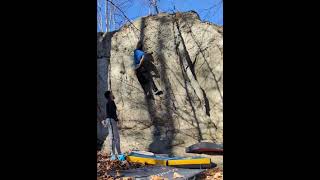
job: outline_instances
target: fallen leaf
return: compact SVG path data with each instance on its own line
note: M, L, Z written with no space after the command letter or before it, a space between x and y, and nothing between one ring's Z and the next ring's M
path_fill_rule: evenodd
M152 177L151 175L151 180L165 180L163 177L159 176L157 176L153 175Z
M214 179L219 180L222 178L222 173L220 172L219 172L215 173L215 175L213 177Z
M182 178L185 177L180 174L176 172L174 172L173 177L174 179L178 178Z
M123 177L122 180L133 180L133 178L131 177Z
M116 176L119 177L122 175L120 173L118 169L116 172Z

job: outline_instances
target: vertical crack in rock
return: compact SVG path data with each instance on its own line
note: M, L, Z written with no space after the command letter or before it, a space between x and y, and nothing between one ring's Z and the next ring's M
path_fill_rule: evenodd
M210 72L212 75L216 84L217 88L221 98L221 99L223 103L223 97L222 93L220 89L219 82L216 76L213 71L213 70L207 60L202 49L200 44L196 39L193 33L192 32L191 26L190 26L187 21L186 23L189 29L189 31L196 45L197 45L200 52L207 66L210 70ZM221 53L222 53L222 50L221 52L220 47L218 47Z
M176 52L178 56L180 64L182 74L184 81L186 94L187 96L187 101L188 101L190 106L192 110L193 116L197 126L196 126L198 133L198 137L197 135L198 141L199 142L201 142L202 139L203 141L201 129L199 123L199 121L197 117L195 108L193 104L193 102L188 89L188 83L187 79L188 79L186 71L183 65L183 61L180 53L179 50L178 46L179 46L176 41L176 38L175 40L176 48ZM193 125L193 122L192 123Z
M174 20L175 23L177 28L178 33L180 38L179 39L182 44L182 47L184 48L180 48L179 51L182 52L184 58L186 63L184 63L185 69L189 68L192 74L192 78L191 75L188 76L190 80L190 81L194 82L192 84L198 88L196 89L199 89L197 95L201 98L204 105L206 115L210 116L210 107L208 99L204 90L199 84L194 70L194 65L191 60L189 53L184 42L184 39L181 32L179 23L177 19L177 17L175 17ZM200 89L201 92L199 92ZM201 53L201 48L200 51ZM202 93L201 95L199 94ZM198 48L200 48L199 46Z

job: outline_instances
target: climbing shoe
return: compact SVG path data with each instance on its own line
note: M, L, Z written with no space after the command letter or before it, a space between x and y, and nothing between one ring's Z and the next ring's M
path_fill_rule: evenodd
M118 160L121 161L125 161L126 159L126 158L124 154L120 154L119 156L118 154Z
M110 159L111 160L116 160L116 156L114 155L112 155Z
M159 90L156 92L155 91L155 95L159 95L163 94L163 91Z

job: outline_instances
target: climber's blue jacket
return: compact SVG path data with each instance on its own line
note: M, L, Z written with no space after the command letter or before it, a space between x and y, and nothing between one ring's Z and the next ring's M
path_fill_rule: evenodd
M140 61L145 54L143 51L137 49L135 50L134 51L134 61L135 65L137 65L141 62Z

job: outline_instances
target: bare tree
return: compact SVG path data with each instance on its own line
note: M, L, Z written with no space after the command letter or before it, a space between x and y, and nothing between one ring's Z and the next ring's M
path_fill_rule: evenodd
M158 4L161 0L98 0L98 13L97 17L98 21L98 31L108 32L116 30L124 25L124 24L132 22L132 20L128 18L127 13L127 9L130 8L133 3L141 3L141 8L148 9L149 7L149 15L156 14L160 13L160 9ZM205 9L200 10L199 13L204 19L212 18L211 17L216 15L222 6L223 0L215 0L211 6L209 6ZM173 2L171 11L176 12L176 8L180 8L175 6ZM141 16L146 14L138 14Z
M155 14L158 14L159 12L157 2L157 0L149 0L149 16L150 14L150 8L153 8L155 12Z
M109 32L110 29L109 24L109 1L106 1L106 9L105 13L106 21L106 32Z
M102 17L104 16L102 10L103 9L102 6L101 1L99 0L97 2L97 16L98 30L99 32L103 32L104 31L103 26L103 21Z

